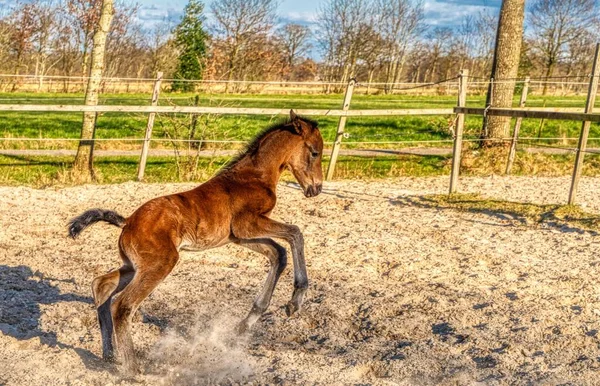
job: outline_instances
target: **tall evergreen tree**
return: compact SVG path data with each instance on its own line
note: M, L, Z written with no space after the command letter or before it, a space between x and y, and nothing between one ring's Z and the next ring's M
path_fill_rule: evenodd
M175 38L175 43L179 51L177 70L175 74L175 80L172 86L173 91L194 91L194 83L182 81L177 81L178 79L185 80L200 80L202 76L207 49L206 42L208 36L203 27L203 23L205 19L203 14L204 4L197 0L190 0L185 8L184 15L180 23L174 30Z

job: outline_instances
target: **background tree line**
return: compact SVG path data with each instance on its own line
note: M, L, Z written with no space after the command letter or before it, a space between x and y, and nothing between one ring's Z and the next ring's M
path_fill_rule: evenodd
M426 23L423 3L419 0L329 0L321 6L313 23L307 25L277 22L277 0L215 0L208 6L212 19L206 21L204 6L199 0L191 0L181 20L166 19L146 26L139 19L140 6L127 0L116 0L113 22L107 43L105 77L155 77L156 71L163 71L166 78L192 78L257 81L346 81L353 77L365 82L380 82L385 89L398 82L434 82L455 76L463 67L476 77L489 77L498 15L484 12L467 16L455 27L430 26ZM19 2L4 6L0 13L0 73L38 75L41 87L46 75L84 76L88 74L92 39L100 16L101 0L39 0ZM537 77L583 76L588 72L594 43L600 39L599 11L597 0L531 0L527 4L519 75Z

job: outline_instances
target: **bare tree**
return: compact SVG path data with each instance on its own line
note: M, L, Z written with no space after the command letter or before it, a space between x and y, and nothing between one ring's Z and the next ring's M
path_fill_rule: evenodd
M597 0L536 0L529 9L528 20L531 28L532 46L542 57L546 78L552 77L556 66L561 58L566 52L571 43L577 44L594 24L598 17ZM544 83L543 94L547 93L547 85Z
M12 33L11 30L11 26L5 19L0 19L0 60L3 62L0 64L0 68L4 70L8 60L11 47L11 37Z
M359 33L362 38L360 58L363 62L367 75L368 86L367 93L370 93L370 85L373 81L375 73L382 65L384 58L386 58L386 48L388 48L388 44L376 30L372 24L362 24Z
M90 75L86 91L85 100L85 105L97 105L98 103L101 80L105 64L105 53L106 43L114 13L114 7L113 0L102 0L101 14L93 38L93 44L91 58ZM93 165L93 152L95 131L96 117L96 113L84 113L84 117L81 135L81 139L73 166L73 175L76 179L86 181L95 180Z
M366 0L331 0L320 8L318 16L320 31L318 37L319 43L325 54L328 73L326 77L330 80L338 80L344 83L356 75L357 63L365 41L360 34L363 25L370 24L373 13L372 3Z
M468 14L462 21L462 22L457 28L451 39L451 47L450 51L456 63L458 70L467 69L473 74L476 55L476 48L479 43L476 30L476 26L474 17Z
M14 74L19 75L22 69L28 70L26 64L27 55L32 53L33 45L33 36L39 28L37 19L35 15L35 4L28 3L14 9L14 11L9 15L8 19L11 34L10 39L10 49L14 58Z
M92 45L92 39L101 14L102 0L67 0L66 6L68 11L68 15L74 28L72 28L72 32L76 34L77 44L82 47L82 56L81 69L82 77L87 77L89 69L88 64L89 64L90 48Z
M498 24L498 15L488 12L482 12L484 11L478 13L474 20L475 28L475 36L477 36L476 50L475 55L477 59L477 64L473 69L473 76L483 76L490 73L494 50L496 28Z
M271 31L278 4L278 0L216 0L210 4L212 12L216 21L215 29L216 37L222 40L227 61L227 78L230 82L235 76L243 80L246 70L246 62L244 57L249 46L254 42Z
M75 37L75 28L70 18L65 15L65 11L63 10L57 15L56 24L56 35L53 44L53 49L55 53L59 58L57 66L60 70L59 74L65 76L63 79L63 92L69 92L71 83L69 78L76 74L78 63L79 65L80 55L78 41Z
M42 91L44 77L60 60L60 56L54 56L49 64L49 60L53 52L54 42L58 34L59 22L58 24L60 4L50 0L49 1L33 3L33 11L36 22L36 28L32 37L32 41L35 54L35 74L38 79L38 91Z
M588 74L591 70L590 58L594 56L595 44L599 40L598 31L599 26L596 27L587 31L579 38L573 41L568 45L568 49L564 59L565 63L565 76L574 76L579 77Z
M290 23L283 26L277 33L277 39L285 57L281 71L282 80L286 71L288 72L287 80L289 80L292 70L298 59L307 54L307 53L312 47L309 39L311 35L309 27L293 23Z
M387 48L386 83L395 83L399 81L405 63L407 51L416 40L420 33L424 32L424 22L423 3L419 0L413 3L411 0L375 0L373 5L374 15L376 15L375 25L383 40L387 42Z
M134 22L135 17L139 9L139 5L119 1L114 4L114 16L111 25L111 29L107 38L106 55L106 67L104 71L106 77L142 77L146 65L144 41L141 25Z
M169 74L174 73L177 63L177 55L171 32L175 25L170 19L167 19L155 24L151 29L146 31L145 36L150 72L153 77L159 71Z
M318 16L319 33L318 40L325 57L325 79L344 81L363 73L371 82L375 77L375 71L380 70L380 77L387 84L386 91L401 78L408 53L416 43L419 33L423 31L423 6L420 1L402 0L330 0L320 8Z
M500 80L496 83L491 82L487 94L486 105L496 107L511 107L514 93L515 81L518 71L522 43L525 0L503 0L499 18L491 77L492 80ZM509 132L510 117L487 116L483 123L482 136L485 140L504 138L508 136ZM482 145L502 144L502 142L485 141Z
M447 56L450 49L451 39L453 32L449 27L435 27L432 32L428 34L428 39L430 42L429 47L429 65L424 75L424 82L433 82L441 79L440 74L440 69L445 57Z

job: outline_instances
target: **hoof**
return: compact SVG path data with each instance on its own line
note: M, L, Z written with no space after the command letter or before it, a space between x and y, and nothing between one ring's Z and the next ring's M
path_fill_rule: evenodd
M102 358L105 362L110 363L116 363L116 358L112 352L110 353L103 353Z
M292 302L288 302L285 307L286 314L289 318L290 317L299 311L299 307L294 303Z

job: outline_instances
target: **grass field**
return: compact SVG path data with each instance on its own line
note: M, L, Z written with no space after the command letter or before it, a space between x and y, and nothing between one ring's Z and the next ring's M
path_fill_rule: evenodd
M452 134L450 129L454 116L378 117L349 118L346 127L349 137L344 140L344 148L399 148L407 146L424 146L447 147L452 146ZM0 117L0 137L13 139L0 141L0 149L75 149L81 126L82 113L45 113L1 112ZM450 161L448 156L407 156L374 158L342 157L336 169L336 178L373 178L403 176L427 176L449 174ZM72 161L71 157L18 157L0 156L0 183L39 186L66 183L66 174ZM325 109L339 108L343 96L339 94L323 95L297 95L199 94L197 103L201 106ZM198 116L195 139L233 141L247 141L263 128L285 118L269 116L223 116ZM105 113L99 116L97 123L97 139L118 139L118 141L98 141L98 149L139 149L148 116L141 114ZM152 182L166 182L205 179L226 162L227 158L200 159L194 172L189 172L171 158L150 158L146 179ZM456 96L355 95L351 104L351 109L438 108L455 106ZM574 146L577 141L565 139L578 137L581 123L566 121L544 121L530 119L523 122L521 137L548 139L540 143L556 146ZM572 171L573 155L550 155L519 153L514 174L566 175ZM153 135L153 148L169 148L173 146L171 139L189 139L190 115L158 114ZM138 157L100 158L95 162L100 182L110 183L132 180L136 174ZM471 147L465 154L463 173L474 175L503 174L506 156L504 151L482 156ZM0 104L83 104L83 94L10 93L0 95ZM528 107L583 107L585 96L529 96ZM101 97L100 104L123 105L148 105L150 96L146 94L108 94ZM193 105L196 95L162 93L160 104ZM334 139L338 118L317 116L325 141L330 142ZM481 118L471 116L466 119L465 139L477 139L481 125ZM596 155L586 159L586 174L597 175L600 169ZM592 124L589 146L600 145L600 125ZM468 98L468 106L484 106L484 96L473 95ZM210 143L209 148L240 148L240 143ZM24 141L17 138L67 138L71 141ZM524 139L521 143L527 144L533 141Z
M414 141L445 141L449 142L420 143L419 146L451 146L451 133L449 128L454 116L378 117L348 118L346 129L350 137L344 141L347 147L388 147L415 146ZM4 138L78 138L81 124L81 113L31 113L15 112L0 114L0 136ZM342 98L340 94L326 95L249 95L245 94L213 95L199 95L199 106L210 106L282 108L303 108L326 109L339 108ZM201 116L198 121L198 129L195 138L219 140L246 141L263 128L282 119L282 117L260 116ZM99 142L98 149L129 149L139 147L139 143L127 139L139 139L143 137L147 117L143 114L104 113L98 117L97 139L123 139L116 142ZM455 96L356 95L352 100L351 109L431 108L454 107ZM524 120L521 131L522 137L565 138L577 137L581 126L580 122L558 121L546 121L542 126L539 120ZM83 104L83 96L75 94L0 94L0 103L41 104ZM190 117L185 115L163 114L157 117L154 133L155 139L186 138ZM585 100L584 96L556 97L530 96L527 106L566 107L582 107ZM150 96L144 94L116 95L103 95L100 103L115 105L148 105ZM76 148L76 141L60 143L36 141L35 142L13 141L0 142L2 148ZM320 124L325 140L331 142L334 138L338 119L334 117L316 117ZM193 105L194 94L165 94L161 98L161 104ZM465 133L466 138L477 138L481 125L481 117L467 117ZM484 106L484 96L470 96L468 100L468 106ZM592 125L590 138L600 138L600 125ZM155 147L170 147L169 142L154 142ZM353 146L352 142L379 142ZM231 148L237 145L217 144L222 148ZM385 144L406 140L406 144ZM563 143L565 140L555 140L551 143Z

